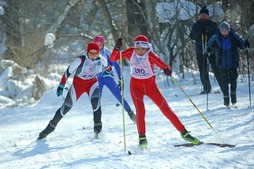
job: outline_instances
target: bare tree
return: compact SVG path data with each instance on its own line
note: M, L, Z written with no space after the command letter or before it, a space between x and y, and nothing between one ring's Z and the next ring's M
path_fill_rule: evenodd
M6 42L7 50L5 54L6 58L11 59L17 58L19 53L19 51L22 45L21 42L21 37L19 29L20 27L19 17L20 5L20 1L11 0L9 1L5 11L5 15L3 16L4 28L5 28L4 31L6 33L7 39L6 37Z
M184 21L179 20L177 16L173 17L171 23L160 23L154 6L161 1L137 0L98 0L94 1L84 0L59 0L55 1L47 0L42 1L20 0L7 0L6 13L3 18L5 31L7 35L6 45L8 49L4 57L15 61L22 66L30 68L37 68L38 64L44 68L51 63L57 63L60 59L66 63L73 59L72 57L85 50L85 44L93 39L94 36L100 34L106 38L106 45L112 48L116 39L121 36L126 40L127 46L131 46L134 37L139 34L145 34L153 45L154 49L164 61L173 66L178 56L180 56L181 65L180 70L186 67L195 69L196 64L193 60L194 52L192 52L193 45L190 41L187 35L190 28L195 19ZM253 1L249 0L243 2L234 0L223 1L226 14L226 19L242 33L247 36L248 32L248 27L253 24ZM57 39L53 49L49 53L43 44L45 35L50 32L55 33ZM217 2L216 0L189 0L199 6L208 5ZM230 20L231 11L239 10L238 22L232 22L235 20ZM253 41L250 36L250 40Z

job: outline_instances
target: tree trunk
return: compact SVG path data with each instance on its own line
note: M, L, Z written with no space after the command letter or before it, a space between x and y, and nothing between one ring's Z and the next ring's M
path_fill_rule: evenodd
M5 26L6 40L6 45L7 49L5 53L5 58L8 59L14 60L14 58L17 58L20 54L20 50L22 46L21 42L21 38L19 29L20 25L19 20L19 8L20 6L19 1L15 0L9 0L5 3L7 3L7 9L6 7L4 18L3 18Z
M134 37L135 37L140 34L142 34L150 38L149 36L147 20L147 15L145 1L137 0L128 0L126 1L127 13L127 23L129 35L130 35L129 39L132 43Z

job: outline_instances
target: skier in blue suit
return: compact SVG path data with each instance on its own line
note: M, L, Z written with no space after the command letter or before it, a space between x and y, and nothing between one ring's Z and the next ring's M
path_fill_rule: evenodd
M113 71L105 73L107 71L102 71L101 73L97 74L100 90L101 95L99 96L102 96L102 92L104 85L108 87L108 88L115 97L121 104L122 102L122 97L120 89L120 85L119 85L117 85L114 79ZM112 67L113 65L115 69L119 79L119 84L120 84L121 78L121 70L119 65L118 62L111 62L110 59L111 52L106 48L104 46L104 41L105 41L103 36L97 36L95 37L94 38L94 42L97 43L100 47L100 55L104 57L108 62L108 64ZM136 123L136 116L131 109L127 101L124 98L124 108L125 110L128 114L131 120L135 123Z

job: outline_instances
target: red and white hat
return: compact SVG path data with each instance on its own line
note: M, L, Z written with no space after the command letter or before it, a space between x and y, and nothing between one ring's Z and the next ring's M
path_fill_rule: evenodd
M88 42L87 48L87 52L89 52L91 50L96 50L99 54L100 50L100 46L96 43L94 42L90 42L89 44Z
M104 44L104 37L102 36L98 36L100 35L96 36L95 35L94 40L95 44L97 42L101 42L103 46Z
M139 46L143 48L150 48L149 41L148 43L148 38L146 36L142 35L138 35L134 40L134 46L135 48Z

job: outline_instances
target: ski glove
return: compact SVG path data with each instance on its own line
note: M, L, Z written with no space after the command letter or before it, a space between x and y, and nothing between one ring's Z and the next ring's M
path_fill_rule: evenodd
M166 76L170 76L172 74L172 70L168 68L166 68L164 69L164 73Z
M115 45L114 49L119 51L122 50L123 43L123 39L122 38L118 38Z
M58 86L56 94L58 97L62 95L63 93L64 85L63 84L59 84L59 86Z
M122 84L123 86L123 88L122 88L121 84L122 82L121 78L120 77L119 80L118 86L121 92L122 90L123 89L124 89L124 83Z
M250 46L250 42L246 39L244 43L244 47L247 48L251 47Z
M208 47L206 51L207 54L213 54L214 53L214 49L210 47Z
M112 67L110 66L106 68L106 70L101 74L105 77L110 76L111 75L113 71L112 72Z

